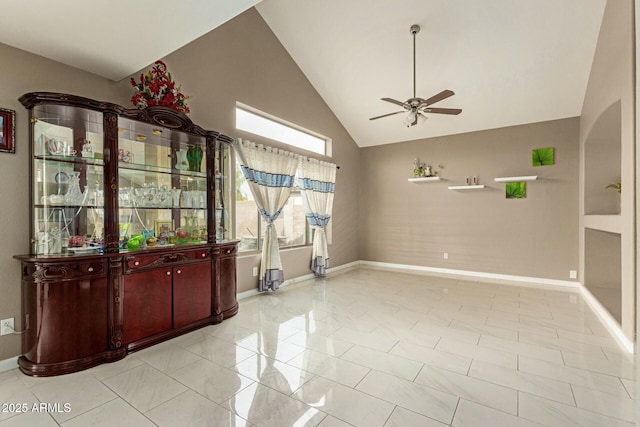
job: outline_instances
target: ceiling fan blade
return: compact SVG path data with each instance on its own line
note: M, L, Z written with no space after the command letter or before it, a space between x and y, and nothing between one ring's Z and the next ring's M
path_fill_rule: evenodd
M388 98L381 98L381 100L395 104L403 107L407 108L407 104L405 102L401 102L394 99Z
M402 113L404 113L407 111L399 111L395 112L373 117L368 120L374 120L385 117Z
M463 109L442 108L425 108L420 111L422 111L426 113L433 113L442 114L457 115L461 113Z
M456 93L450 90L443 90L443 91L425 100L421 106L428 106L452 96Z

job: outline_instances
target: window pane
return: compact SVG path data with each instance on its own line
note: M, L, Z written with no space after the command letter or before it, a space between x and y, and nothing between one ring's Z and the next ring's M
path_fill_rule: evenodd
M261 232L258 228L259 214L248 185L237 163L236 164L235 172L236 180L236 200L235 211L236 219L235 224L236 226L235 235L240 241L238 251L254 251L259 249L258 244L258 238Z
M307 242L307 225L300 191L296 188L292 192L290 197L277 220L274 222L278 238L279 246L281 248L305 245ZM266 222L261 219L262 233L266 228Z
M326 140L262 116L236 107L236 128L278 141L290 145L322 155L326 155Z

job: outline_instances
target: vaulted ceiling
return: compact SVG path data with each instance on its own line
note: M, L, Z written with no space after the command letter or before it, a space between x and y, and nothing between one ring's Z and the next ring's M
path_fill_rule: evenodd
M165 8L156 0L95 0L80 7L75 0L34 0L27 2L13 2L3 6L3 24L0 28L0 42L118 81L163 57L254 6L315 88L359 146L363 147L570 117L580 115L606 0L348 0L184 0ZM416 96L427 99L446 88L456 93L434 107L463 108L461 115L428 114L426 122L410 127L404 126L405 113L370 121L371 117L402 110L399 106L379 100L386 97L404 101L413 96L412 38L409 29L415 23L422 28L416 36Z

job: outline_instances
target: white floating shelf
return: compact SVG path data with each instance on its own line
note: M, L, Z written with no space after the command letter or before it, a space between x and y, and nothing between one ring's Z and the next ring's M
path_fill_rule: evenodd
M511 182L530 181L537 180L538 176L516 176L512 177L500 177L493 179L497 182Z
M434 181L439 181L442 179L438 176L431 176L433 177L428 177L410 178L409 177L408 182L417 183L429 182Z
M449 186L448 189L451 190L474 190L481 189L485 188L485 185L462 185L458 186Z

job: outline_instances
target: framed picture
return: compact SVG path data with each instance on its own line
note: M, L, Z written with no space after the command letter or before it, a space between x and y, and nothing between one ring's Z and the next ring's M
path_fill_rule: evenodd
M15 111L11 110L5 109L0 108L0 152L15 153Z
M167 235L169 231L174 230L174 224L173 220L169 220L167 221L155 221L155 236L159 238L162 234Z

